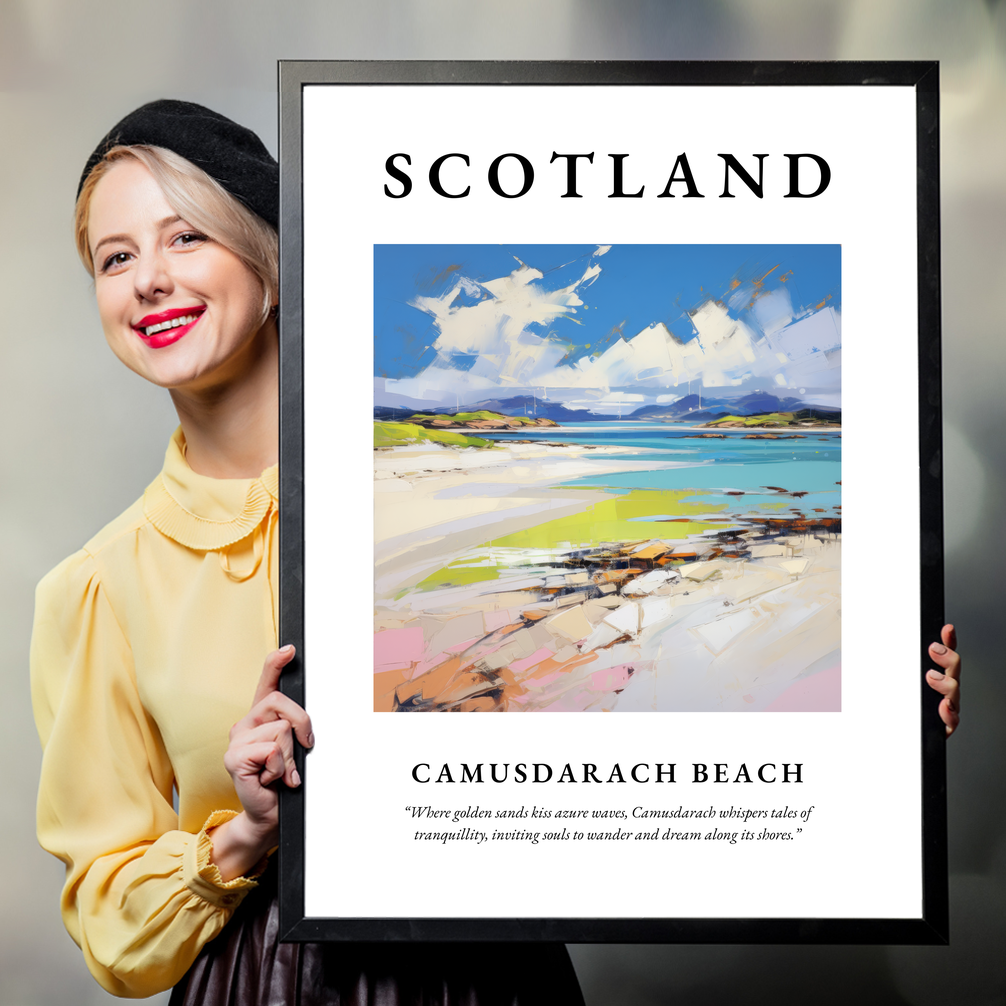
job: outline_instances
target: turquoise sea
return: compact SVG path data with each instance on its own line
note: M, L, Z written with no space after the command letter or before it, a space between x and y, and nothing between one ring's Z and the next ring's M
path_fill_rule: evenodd
M646 447L655 463L653 468L603 476L603 487L614 492L636 489L679 491L693 489L698 492L691 502L716 505L728 504L730 513L770 512L789 517L792 510L820 516L839 516L841 503L841 434L807 427L799 431L805 439L752 440L744 439L752 430L710 430L671 425L625 421L608 421L596 423L572 423L559 427L542 427L502 434L479 433L498 441L535 440L627 448L625 455L606 453L604 458L640 462L641 456L632 450ZM724 432L725 439L694 439L703 432ZM567 485L598 485L598 477L570 481ZM765 431L785 437L796 431L774 429ZM663 467L664 462L671 462L675 467Z

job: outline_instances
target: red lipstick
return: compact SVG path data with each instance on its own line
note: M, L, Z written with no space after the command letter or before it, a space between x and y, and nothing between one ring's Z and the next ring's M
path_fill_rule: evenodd
M201 305L184 308L176 308L145 316L132 326L135 333L151 348L161 348L178 341L192 329L206 309ZM178 323L182 319L190 319L182 323Z

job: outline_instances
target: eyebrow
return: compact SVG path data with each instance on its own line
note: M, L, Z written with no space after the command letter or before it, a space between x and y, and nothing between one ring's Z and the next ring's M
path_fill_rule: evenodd
M132 242L132 238L126 234L113 234L102 238L94 247L92 251L92 257L96 257L98 251L104 244L118 242ZM182 217L176 214L158 221L155 225L156 229L160 230L182 221Z

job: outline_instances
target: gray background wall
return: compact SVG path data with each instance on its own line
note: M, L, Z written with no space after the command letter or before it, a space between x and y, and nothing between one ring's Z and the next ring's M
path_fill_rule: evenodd
M0 831L0 1006L100 1003L109 999L90 979L57 914L61 868L35 846L33 812L39 753L30 713L26 665L34 584L42 574L138 496L158 468L174 418L166 396L125 371L104 345L88 279L75 258L69 225L78 172L96 140L125 112L148 99L171 96L201 101L255 128L276 149L275 61L279 58L444 58L935 59L942 60L943 226L948 617L959 625L967 664L963 728L950 744L949 789L953 945L949 948L574 947L573 954L589 1004L840 1002L987 1005L1006 1002L1006 794L1003 729L1006 692L996 635L1003 613L998 502L1006 470L1000 399L1006 351L1001 332L1006 270L1006 5L995 0L514 0L480 3L469 0L372 0L368 3L260 0L4 0L0 5L0 305L0 430L0 682L7 712L0 727L3 827ZM870 667L870 653L853 655L861 669Z

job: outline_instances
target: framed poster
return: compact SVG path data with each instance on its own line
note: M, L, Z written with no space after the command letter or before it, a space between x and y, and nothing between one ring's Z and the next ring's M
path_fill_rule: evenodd
M943 727L924 679L927 646L942 625L939 351L938 74L935 64L281 63L282 639L298 644L298 660L284 687L312 713L318 745L302 763L303 790L282 794L281 919L288 939L838 942L943 942L947 937Z

